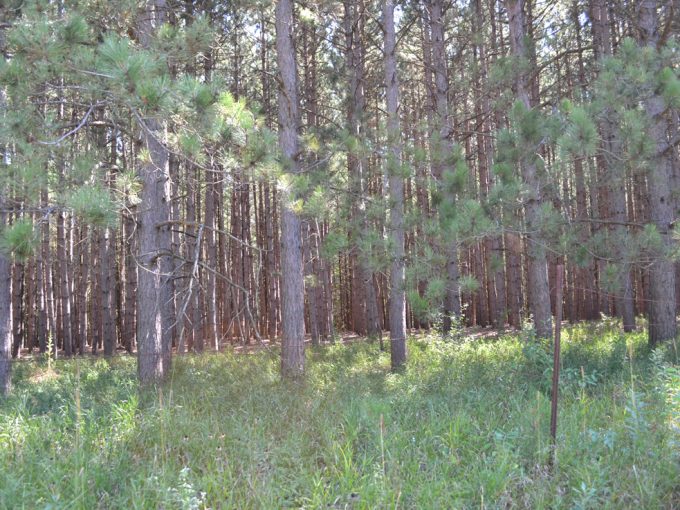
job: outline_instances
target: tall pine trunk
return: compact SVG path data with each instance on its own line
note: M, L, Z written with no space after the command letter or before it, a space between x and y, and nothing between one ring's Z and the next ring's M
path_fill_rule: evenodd
M138 374L141 384L153 384L163 379L170 369L171 357L169 335L172 318L168 312L168 264L171 246L171 234L169 225L170 207L169 154L163 143L166 138L166 130L158 119L147 116L142 127L142 139L147 152L147 160L141 162L139 172L143 187L138 208L139 262L137 297L137 310ZM158 27L163 21L164 14L161 2L151 2L142 14L144 19L141 25L142 46L149 46L153 29Z
M525 247L528 258L528 285L530 310L533 315L537 337L548 338L552 336L552 321L550 301L550 292L548 280L548 270L544 244L540 231L541 227L540 222L543 199L540 180L537 167L533 160L533 153L522 159L520 166L523 180L528 189L529 194L524 207L527 231ZM528 60L529 55L525 45L526 32L523 8L524 0L506 0L505 4L508 12L511 46L513 55L524 62ZM519 72L515 81L515 93L527 111L531 109L529 73L525 72Z
M9 254L0 250L0 395L7 395L11 387L11 349L12 345L11 282L11 258ZM5 209L9 206L6 202L5 191L0 190L0 232L9 225L9 214ZM6 168L5 159L4 148L2 148L3 154L1 155L0 168ZM0 102L3 98L0 95ZM0 39L2 34L0 31Z
M618 262L620 267L618 273L619 277L616 302L617 313L622 317L624 332L632 331L635 327L635 315L633 295L633 283L630 264L625 258L627 239L627 229L624 225L627 221L625 184L626 174L625 169L619 162L618 156L622 150L622 145L614 117L613 112L607 109L600 122L603 153L598 159L603 168L602 173L607 184L607 195L611 208L609 212L614 241L617 245L616 252L620 254ZM599 61L612 55L612 51L607 1L601 0L591 0L590 10L595 56ZM590 314L587 318L598 318ZM575 23L579 19L575 13ZM587 285L587 292L591 287Z
M443 0L430 0L429 5L429 15L431 38L432 64L434 77L434 116L431 149L431 155L434 177L438 181L442 195L442 200L450 204L455 203L456 198L444 183L445 173L454 169L447 168L447 160L451 158L453 133L451 126L448 98L449 83L447 75L443 4ZM450 331L452 324L452 319L457 318L461 312L461 299L459 287L458 242L454 235L447 234L443 240L443 252L446 262L446 286L444 304L444 318L443 327L445 332Z
M380 336L380 326L378 314L377 298L373 279L373 273L369 265L369 256L362 244L362 235L369 227L365 212L368 172L368 161L362 148L366 141L366 125L365 73L364 64L365 54L362 37L364 17L363 1L344 1L344 23L347 57L347 66L350 71L349 81L348 116L349 131L354 138L357 153L349 152L348 157L348 170L350 182L350 199L352 204L350 214L350 244L354 252L352 256L353 270L351 304L354 331L359 334L366 334L370 337Z
M389 177L390 223L392 246L392 263L390 277L389 318L391 349L391 369L399 369L406 361L406 342L405 262L404 203L404 184L402 175L401 162L399 115L399 82L397 72L395 49L394 0L384 0L385 42L385 73L388 141L387 170Z
M672 250L672 225L675 219L673 209L671 148L669 147L667 134L668 124L666 116L667 106L666 101L657 89L642 103L651 124L649 134L656 146L656 152L651 162L647 177L650 221L654 224L662 239L662 251L657 254L649 269L649 342L652 347L660 342L675 338L677 331L675 296L675 268L666 251ZM639 16L640 44L656 53L660 38L658 23L657 4L656 0L642 0L639 6Z
M0 250L0 395L7 395L11 387L11 359L12 337L12 320L11 305L12 301L11 286L11 264L10 255ZM6 190L0 188L0 233L9 226L9 217ZM0 52L5 58L4 15L4 8L0 14ZM8 171L8 158L6 154L7 149L0 146L0 168L4 172ZM5 98L4 90L0 88L0 105L4 114Z
M285 189L281 202L281 295L282 317L282 341L281 370L284 377L300 377L304 371L304 296L302 243L300 218L291 206L296 197L290 196L290 190ZM297 77L297 71L293 41L293 9L292 0L278 0L276 4L276 41L279 84L279 145L281 152L281 162L286 172L294 176L299 173L298 127L299 123Z

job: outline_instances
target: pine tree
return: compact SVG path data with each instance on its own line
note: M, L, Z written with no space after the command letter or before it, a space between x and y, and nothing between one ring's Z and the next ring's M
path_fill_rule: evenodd
M677 211L673 211L674 201L672 195L672 166L671 151L675 149L669 141L666 113L671 103L680 104L680 80L671 67L660 68L659 46L663 43L658 20L658 3L654 0L642 0L638 7L638 15L639 43L641 47L643 62L651 60L650 78L659 84L653 83L643 101L643 105L649 125L649 136L654 145L650 158L647 179L649 194L650 219L660 240L658 252L649 269L650 285L649 318L649 342L652 347L660 342L676 338L677 328L675 294L675 270L669 255L673 247L672 230Z
M300 377L304 371L304 304L303 265L301 231L301 221L293 206L294 197L288 188L284 193L282 209L281 238L281 262L282 272L281 295L282 317L282 343L281 368L283 377ZM297 68L293 43L293 9L291 0L277 0L276 9L276 41L279 76L279 144L281 152L281 163L285 170L285 174L294 178L299 172L299 152L298 129L299 124L297 78Z
M5 247L0 246L0 395L5 395L9 393L11 385L11 356L12 338L11 287L11 261L10 256ZM0 144L0 192L0 234L4 234L9 225L9 201L6 193L9 187L5 181L9 173L7 163L8 149ZM8 21L5 8L0 8L0 52L6 61L5 25ZM6 99L4 89L0 86L0 105L1 119L4 124L6 117Z
M523 181L527 188L527 196L524 205L527 233L526 238L528 262L528 285L530 308L533 318L537 335L543 338L549 338L552 334L552 323L547 263L545 252L545 242L541 235L541 212L544 202L542 184L538 174L536 148L540 146L542 136L536 132L536 115L530 99L529 82L529 72L524 70L530 64L525 42L526 32L523 0L509 0L505 2L508 14L512 52L522 70L517 73L514 88L518 101L515 108L520 136L526 144L521 150L528 148L530 152L519 155L519 164Z
M385 28L385 75L388 122L387 129L389 151L386 164L389 177L390 209L390 223L392 247L392 264L390 278L389 317L391 349L391 363L393 369L399 369L406 361L405 271L404 232L404 192L399 134L399 82L397 73L394 16L394 0L384 0L383 17Z

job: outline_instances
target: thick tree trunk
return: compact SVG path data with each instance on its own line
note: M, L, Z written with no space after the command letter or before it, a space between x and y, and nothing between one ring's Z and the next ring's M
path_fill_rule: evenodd
M388 141L387 172L389 176L390 222L392 246L392 263L390 277L389 316L391 351L391 369L399 369L406 361L406 323L405 278L404 187L401 165L399 114L399 82L397 72L395 49L394 0L384 0L385 43L385 73Z
M139 173L143 185L138 212L138 226L139 240L137 306L138 375L142 384L153 384L161 381L170 370L171 358L171 326L174 321L169 308L172 296L168 290L171 267L171 232L168 222L170 218L170 198L169 155L164 143L167 138L166 130L158 119L147 116L141 129L143 143L148 152L148 160L140 163ZM155 0L147 4L140 27L140 39L143 46L150 46L152 33L165 21L165 6L163 0Z
M647 181L648 185L650 222L655 225L663 241L662 251L657 254L649 270L650 293L649 298L649 342L652 347L660 342L675 338L677 331L675 292L675 268L667 253L673 248L672 233L672 225L674 219L672 188L672 166L671 153L668 147L667 136L668 123L665 115L667 106L663 96L656 91L642 102L651 123L649 135L656 145L656 154L651 163ZM640 44L649 48L655 52L660 39L658 23L657 4L656 0L642 0L639 6L639 14Z
M289 190L285 190L282 198L281 227L281 272L282 340L281 369L283 377L297 378L304 373L304 298L303 265L300 218L292 208L293 198ZM299 173L298 152L298 128L299 122L297 80L297 72L293 39L293 9L292 0L278 0L276 4L276 36L277 58L279 73L279 144L281 152L282 164L287 172L294 175Z
M524 158L520 165L523 180L529 190L529 195L524 206L527 230L526 241L526 251L528 258L528 285L530 308L534 320L537 336L541 338L550 338L552 334L552 322L547 264L544 244L540 231L541 227L540 220L543 201L540 179L537 172L537 168L531 154ZM508 15L512 52L516 57L527 61L528 55L525 45L526 32L523 9L524 0L505 0ZM529 93L528 73L518 73L515 83L515 93L528 111L532 108Z
M163 259L169 255L171 238L168 225L169 207L168 152L159 141L166 135L155 120L147 119L146 124L151 132L144 132L143 137L150 156L150 161L143 163L139 171L143 186L138 216L139 250L138 263L137 314L138 369L140 381L145 384L158 382L163 378L169 368L165 360L164 338L169 325L163 312L165 295L164 288L167 284L168 275L164 273Z

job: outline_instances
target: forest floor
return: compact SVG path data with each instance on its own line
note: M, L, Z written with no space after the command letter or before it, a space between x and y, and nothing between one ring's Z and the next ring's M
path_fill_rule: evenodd
M403 373L389 372L389 353L380 352L376 342L344 342L308 350L306 378L298 383L281 382L276 348L260 350L246 357L234 352L176 357L170 380L159 390L138 391L134 357L65 359L49 363L18 363L15 369L13 395L0 406L0 508L370 508L631 508L680 508L680 372L673 346L650 352L643 333L622 335L610 322L568 327L564 333L556 465L550 469L550 404L551 358L549 346L530 340L522 333L445 342L430 336L409 340L409 364Z

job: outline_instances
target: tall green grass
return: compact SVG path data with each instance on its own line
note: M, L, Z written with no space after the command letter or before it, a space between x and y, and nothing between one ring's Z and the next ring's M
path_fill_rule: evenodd
M680 508L680 374L671 350L648 352L642 333L623 336L607 325L569 328L565 334L556 467L548 469L551 359L548 347L516 336L452 343L427 338L409 341L409 363L403 374L389 372L389 356L370 343L330 346L308 351L308 373L303 383L280 382L276 352L177 357L171 380L159 390L138 393L134 358L58 361L50 368L22 362L15 370L15 392L0 408L0 508L496 508Z

